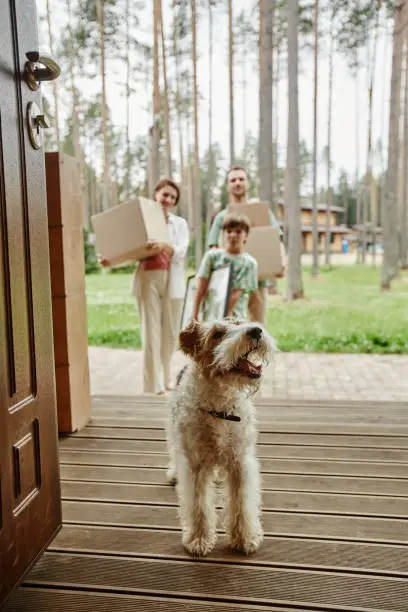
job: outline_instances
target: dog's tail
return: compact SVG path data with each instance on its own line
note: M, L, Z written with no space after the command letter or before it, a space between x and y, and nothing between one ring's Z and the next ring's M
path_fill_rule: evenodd
M177 376L176 379L176 386L179 386L180 383L184 374L186 371L188 366L186 364L180 371Z

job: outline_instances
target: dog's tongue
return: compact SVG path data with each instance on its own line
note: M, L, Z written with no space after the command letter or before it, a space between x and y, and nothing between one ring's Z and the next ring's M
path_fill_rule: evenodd
M243 359L241 360L240 361L240 365L244 371L246 371L252 374L260 375L262 371L262 364L258 365L253 364L252 362L247 359Z

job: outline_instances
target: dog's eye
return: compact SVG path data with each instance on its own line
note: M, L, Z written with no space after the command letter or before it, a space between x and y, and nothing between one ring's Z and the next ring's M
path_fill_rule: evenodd
M212 339L214 340L217 340L223 337L224 333L224 331L218 330L219 331L215 331L212 335Z

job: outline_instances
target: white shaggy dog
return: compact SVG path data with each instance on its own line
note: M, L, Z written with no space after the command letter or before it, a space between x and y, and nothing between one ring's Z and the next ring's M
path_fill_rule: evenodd
M255 552L263 541L263 532L260 519L261 504L259 464L256 455L256 439L255 412L249 397L258 389L262 373L262 365L275 347L274 341L260 324L228 321L210 323L191 322L180 334L180 349L193 359L179 374L178 383L171 397L167 436L170 459L168 474L169 483L177 483L183 543L186 549L194 555L207 555L215 545L217 524L214 480L219 473L224 477L228 494L228 512L226 529L231 547L247 554Z

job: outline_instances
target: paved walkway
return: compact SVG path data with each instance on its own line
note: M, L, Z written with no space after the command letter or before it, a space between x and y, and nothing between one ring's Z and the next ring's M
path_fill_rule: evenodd
M408 401L408 355L377 355L280 353L275 356L275 362L270 364L265 372L262 397L297 399L386 400ZM91 375L91 394L133 395L142 393L142 351L96 347L89 347L89 355ZM180 353L177 353L174 358L173 369L175 376L187 359Z

